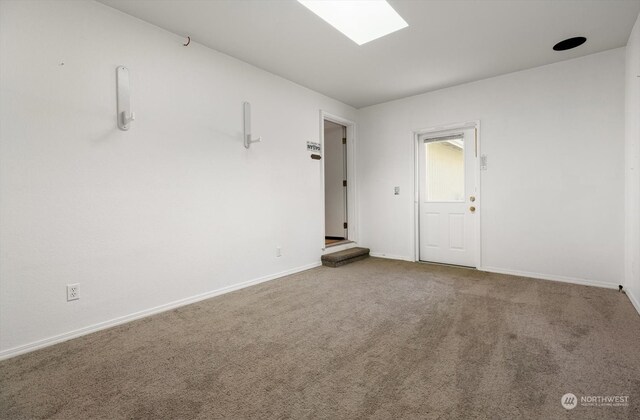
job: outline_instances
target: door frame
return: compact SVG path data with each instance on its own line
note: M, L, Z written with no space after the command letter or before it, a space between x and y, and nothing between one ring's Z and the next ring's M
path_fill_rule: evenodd
M349 242L344 245L339 245L330 247L331 252L335 252L344 249L356 246L358 241L357 201L356 180L356 162L355 158L356 146L356 123L345 118L320 110L319 120L320 132L319 136L321 148L322 164L320 165L321 179L322 227L321 250L326 252L325 239L325 193L324 128L324 121L326 120L346 127L347 137L347 188L347 221L348 225L347 232Z
M414 209L413 213L414 223L414 261L420 262L420 253L420 190L419 177L420 173L419 160L419 145L420 137L426 134L434 134L447 131L474 128L476 133L476 157L475 155L476 168L474 172L476 187L476 208L475 239L476 243L475 268L480 269L482 266L482 251L481 247L482 243L481 237L482 203L480 164L481 150L481 137L480 120L476 120L459 123L446 124L412 131L412 144L414 151Z

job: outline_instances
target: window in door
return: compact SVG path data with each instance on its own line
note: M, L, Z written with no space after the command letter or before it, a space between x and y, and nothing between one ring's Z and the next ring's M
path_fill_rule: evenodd
M464 202L465 198L464 186L465 182L464 147L463 139L457 138L452 139L425 141L426 183L427 201L432 202Z

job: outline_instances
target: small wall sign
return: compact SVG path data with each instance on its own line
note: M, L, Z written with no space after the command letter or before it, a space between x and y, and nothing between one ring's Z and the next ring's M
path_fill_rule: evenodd
M315 142L307 141L307 151L316 152L318 153L321 152L321 147L320 143Z

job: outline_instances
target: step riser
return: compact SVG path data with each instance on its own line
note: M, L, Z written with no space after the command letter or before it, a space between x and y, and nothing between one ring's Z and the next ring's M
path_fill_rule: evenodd
M331 267L339 267L350 263L368 258L370 256L368 254L364 255L363 255L336 262L326 261L321 262L324 266Z
M369 257L369 248L354 247L356 248L352 248L328 254L323 255L321 259L323 265L330 267L337 267L357 261L364 259Z

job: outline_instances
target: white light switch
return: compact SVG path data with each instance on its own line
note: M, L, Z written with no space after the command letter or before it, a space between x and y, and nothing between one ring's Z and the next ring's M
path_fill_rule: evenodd
M400 187L399 186L395 186L397 187L394 187L394 195L399 195L400 191Z
M480 156L480 170L487 170L487 155L484 155L484 154Z

